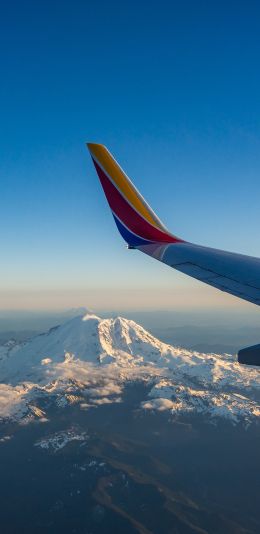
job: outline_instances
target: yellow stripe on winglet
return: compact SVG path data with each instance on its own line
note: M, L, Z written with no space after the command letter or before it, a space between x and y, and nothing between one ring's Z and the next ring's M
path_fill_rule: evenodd
M138 193L120 167L104 145L92 143L86 143L91 153L94 157L101 165L105 171L112 179L116 185L135 209L149 222L159 229L165 231L165 227L155 218L147 206L143 202Z

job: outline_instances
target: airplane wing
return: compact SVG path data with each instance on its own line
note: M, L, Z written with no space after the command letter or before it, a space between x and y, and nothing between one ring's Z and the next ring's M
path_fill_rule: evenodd
M260 306L260 259L248 256L197 245L186 241L170 233L147 203L107 149L101 144L88 143L87 145L118 229L130 249L134 248L194 278L223 291ZM238 362L243 364L260 366L260 344L252 347L241 349L238 353Z
M88 147L99 178L119 231L130 248L135 248L175 269L214 287L220 290L231 294L260 306L260 259L248 256L201 246L187 242L170 233L144 199L104 145L88 143Z
M260 259L256 258L192 244L190 243L182 243L175 246L171 245L155 248L151 245L138 247L144 252L158 259L164 263L188 275L212 286L220 290L231 294L258 305L260 305Z

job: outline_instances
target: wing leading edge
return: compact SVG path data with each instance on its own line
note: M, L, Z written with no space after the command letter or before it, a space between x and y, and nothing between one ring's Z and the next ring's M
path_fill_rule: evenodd
M135 248L183 273L223 291L260 306L260 259L253 257L201 246L187 242L170 233L153 211L109 152L103 145L88 143L87 145L91 154L97 173L114 217L118 229L130 248Z

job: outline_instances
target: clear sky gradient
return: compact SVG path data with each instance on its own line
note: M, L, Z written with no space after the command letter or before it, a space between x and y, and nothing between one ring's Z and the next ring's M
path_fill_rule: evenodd
M176 234L185 239L211 246L259 256L260 196L260 6L258 1L133 1L117 2L62 1L12 2L2 5L0 26L1 84L1 109L0 148L1 182L0 237L1 247L0 308L54 308L83 305L93 308L142 308L239 307L252 310L252 306L192 280L134 251L127 251L115 227L85 146L86 140L104 143L112 152L165 224Z

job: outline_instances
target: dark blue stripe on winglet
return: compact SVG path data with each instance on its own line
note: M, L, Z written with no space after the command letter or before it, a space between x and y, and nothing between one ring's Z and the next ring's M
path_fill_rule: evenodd
M140 238L142 237L137 236L134 234L124 226L118 218L113 214L117 227L124 240L131 246L136 246L148 244L151 244L151 241Z

